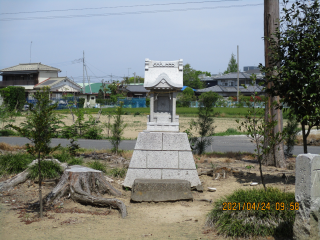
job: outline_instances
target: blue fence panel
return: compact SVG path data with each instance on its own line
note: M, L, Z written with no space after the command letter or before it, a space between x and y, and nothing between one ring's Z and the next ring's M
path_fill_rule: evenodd
M57 108L55 109L59 110L62 109L67 109L69 105L69 108L77 108L77 106L76 102L78 102L79 97L67 97L65 98L50 98L51 104L49 105L52 105L58 103ZM37 100L35 99L31 99L27 98L26 100L27 104L34 104L34 106L37 102Z

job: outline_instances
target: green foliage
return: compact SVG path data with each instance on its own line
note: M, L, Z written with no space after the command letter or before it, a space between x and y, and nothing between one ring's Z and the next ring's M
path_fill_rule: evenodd
M189 87L188 87L184 89L183 92L178 94L177 105L178 106L186 107L190 107L190 102L196 100L193 89Z
M267 82L272 82L272 87L266 91L273 96L280 96L282 101L278 107L282 108L284 103L288 105L302 127L304 148L304 152L307 153L307 138L312 127L320 124L320 56L319 52L320 40L320 5L318 0L312 1L296 1L292 3L287 0L284 0L284 7L280 19L280 25L277 29L273 37L267 39L270 45L270 53L269 57L270 67L264 67L261 63L259 66L262 72L265 73ZM309 127L305 135L306 124Z
M70 141L70 144L68 146L68 151L71 157L72 156L74 157L76 154L77 150L81 149L80 148L78 143L76 139L72 138Z
M42 213L43 210L42 205L42 193L41 186L42 182L41 169L41 159L55 150L61 146L53 147L55 148L50 147L51 140L55 135L56 130L55 123L59 120L57 116L53 111L57 106L58 104L50 105L50 89L46 87L35 93L34 96L37 101L36 105L31 104L30 110L30 114L26 117L26 121L20 125L24 127L17 127L12 125L8 125L17 131L24 137L28 138L32 144L26 144L28 153L35 157L39 160L38 163L39 187L40 216L42 218L43 214Z
M22 153L17 153L15 154L10 153L6 154L0 155L0 176L4 174L16 174L21 172L25 170L28 166L34 159L33 157L28 154Z
M186 64L185 66L184 64L183 75L183 85L186 86L196 89L200 89L204 87L204 83L200 81L199 77L198 76L203 73L200 71L196 71L195 69L191 68L190 64Z
M214 115L213 106L217 99L217 94L212 92L208 92L203 94L202 94L200 99L201 103L198 108L198 118L196 121L192 120L190 124L190 128L185 131L188 135L189 140L191 148L195 151L200 155L203 154L207 146L211 145L213 139L209 137L214 135L215 126L213 126L214 121L213 117ZM192 135L191 131L194 127L200 136L201 137L196 137Z
M224 132L215 133L215 136L222 136L237 135L241 135L245 134L244 132L240 132L233 128L229 128Z
M236 72L238 71L238 67L237 62L235 58L235 54L234 56L233 52L229 61L227 69L224 73L225 74L231 73L232 72Z
M21 111L26 101L25 96L25 89L24 87L8 86L8 87L1 89L0 90L0 94L3 96L5 105L7 105L9 111L13 111L16 110Z
M199 101L203 103L204 103L204 101L208 103L208 104L212 103L212 106L215 106L217 104L218 100L224 99L223 98L223 97L216 93L211 91L207 92L205 92L200 95L199 97Z
M81 96L78 100L78 108L83 108L85 102L85 98L81 98Z
M263 157L268 155L271 150L275 148L275 146L281 142L285 136L283 133L277 132L274 136L272 130L277 124L277 120L266 121L265 117L265 108L257 108L258 99L253 97L253 103L249 108L248 106L247 114L242 122L238 119L235 121L241 125L237 128L241 131L244 130L247 134L247 135L255 145L256 148L255 151L258 160L261 179L263 185L266 190L266 188L262 171L262 167ZM251 76L252 82L252 86L255 87L254 84L256 77L254 74ZM264 145L266 139L268 139L268 145L266 148ZM274 119L274 116L268 116L268 119ZM258 93L255 92L251 94L254 96ZM273 107L274 103L270 106Z
M138 111L134 113L134 117L138 115L140 115L140 111L139 113Z
M108 173L108 175L110 175L114 177L120 178L124 178L126 175L127 169L125 168L115 168L111 169Z
M104 99L104 94L102 89L99 89L97 99Z
M10 129L2 129L4 130L0 130L0 136L17 136L18 134L18 133Z
M127 125L126 123L125 125L121 116L122 114L123 116L123 102L120 102L120 106L116 108L116 113L114 117L114 123L112 124L108 123L107 126L111 131L111 136L110 140L113 147L113 153L114 151L117 155L118 151L119 145L121 141L121 137L125 128Z
M289 114L287 125L284 129L285 133L286 131L286 135L285 139L286 143L285 156L287 157L291 157L294 148L296 136L299 130L298 127L298 122L294 115L293 114Z
M73 150L70 150L70 144L67 148L63 148L61 147L59 151L56 151L56 152L52 154L53 158L57 159L61 162L65 162L69 164L67 165L81 165L83 164L83 160L80 158L76 158L72 153Z
M97 160L90 162L87 163L88 167L92 168L93 169L101 171L105 173L107 172L106 167L104 164Z
M41 179L53 179L61 176L63 172L63 170L58 163L57 163L53 161L49 161L45 160L47 161L42 161L41 166ZM36 164L30 167L29 166L29 171L28 178L33 179L39 179L39 173L38 164L37 166Z
M290 193L282 192L275 188L267 188L267 190L260 189L238 190L224 198L220 199L214 203L214 208L209 213L207 217L207 225L212 227L214 226L218 233L232 237L244 237L248 238L258 236L275 236L291 238L293 234L293 225L295 217L295 211L286 208L294 205L295 201L294 193ZM287 207L283 210L276 210L276 203L283 203ZM261 203L265 203L265 207L269 203L271 208L263 210ZM251 208L255 202L255 210L247 208L247 203L251 203ZM228 205L224 203L231 203L230 207L228 210ZM230 210L234 205L236 210ZM259 202L259 209L256 208ZM243 209L244 203L246 203L245 207ZM223 210L224 206L226 210Z

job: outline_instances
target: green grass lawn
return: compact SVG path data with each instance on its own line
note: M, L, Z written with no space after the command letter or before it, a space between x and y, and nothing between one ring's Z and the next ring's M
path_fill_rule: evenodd
M234 118L240 117L244 117L248 110L248 108L228 108L216 107L218 108L214 108L215 117ZM186 117L193 117L197 116L198 110L197 108L181 107L177 107L177 111L176 111L178 115ZM148 108L124 108L124 111L125 115L133 115L138 113L141 114L146 115L150 113L150 109ZM115 112L115 108L103 108L102 110L102 114L114 114ZM86 108L85 110L86 112L91 114L98 113L99 109L95 108ZM62 109L64 110L56 110L56 112L63 114L68 114L71 112L67 109ZM285 120L286 118L287 113L283 113Z

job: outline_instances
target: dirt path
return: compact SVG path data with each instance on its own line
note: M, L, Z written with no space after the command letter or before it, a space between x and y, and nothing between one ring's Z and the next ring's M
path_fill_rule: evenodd
M47 216L43 220L27 224L21 221L32 220L35 213L16 209L24 203L37 200L37 188L36 184L25 183L20 185L10 192L4 193L0 198L0 239L30 239L34 240L41 239L154 239L226 239L205 228L206 215L213 208L210 202L199 201L195 199L210 199L214 201L240 188L254 188L248 185L253 181L259 182L258 166L248 158L240 160L225 158L201 158L196 160L199 172L213 167L218 168L232 169L233 174L229 174L228 178L216 180L212 177L204 175L200 176L205 192L193 192L194 201L189 201L158 203L130 203L130 192L122 190L120 184L123 179L118 179L112 184L117 188L122 191L123 195L122 199L128 207L128 215L127 219L122 219L118 211L81 205L65 199L63 205L59 205L53 210L47 212ZM265 167L266 179L269 186L274 186L286 191L294 191L294 170L278 169L271 167ZM55 183L47 183L43 189L46 194L54 187ZM217 192L208 192L207 187L217 187ZM109 215L101 215L110 211ZM249 170L246 166L253 166ZM283 179L283 173L287 175ZM79 213L84 210L87 213Z

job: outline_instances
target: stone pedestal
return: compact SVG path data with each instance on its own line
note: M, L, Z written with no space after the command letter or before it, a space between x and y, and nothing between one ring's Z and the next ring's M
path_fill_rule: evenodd
M296 172L295 195L295 199L299 204L299 210L296 211L296 216L293 230L294 234L294 239L301 240L320 239L320 155L312 154L299 154L296 160Z
M135 179L176 179L187 180L191 183L191 187L195 187L202 184L198 176L195 164L186 133L153 132L141 132L138 137L136 145L134 150L123 186L131 188Z

